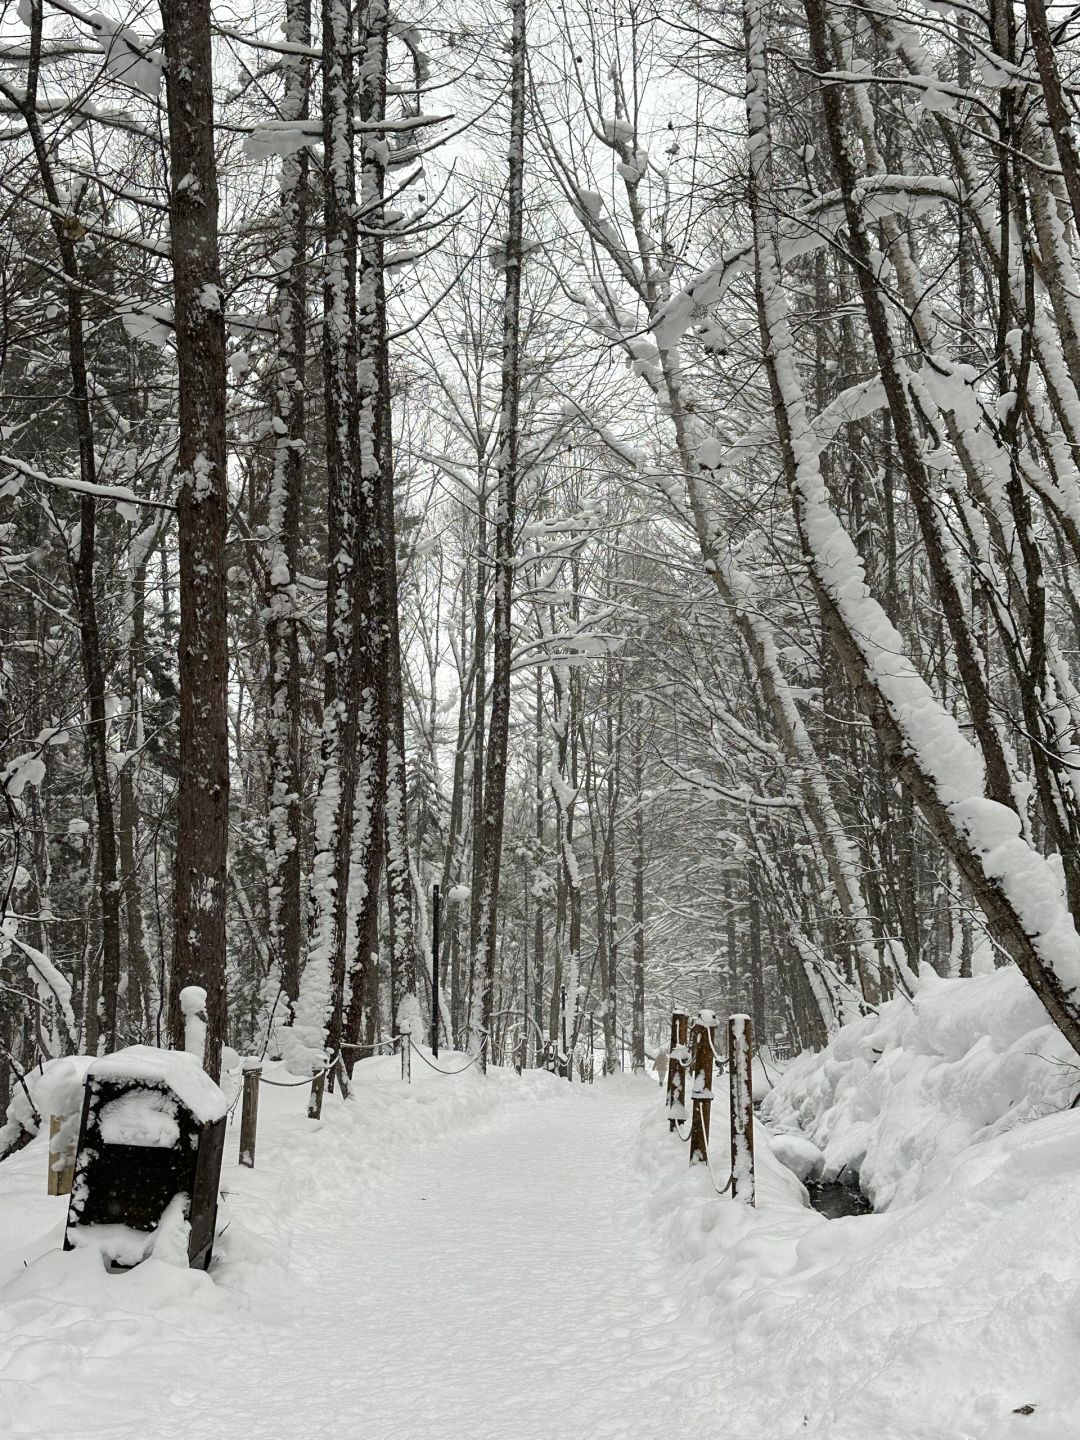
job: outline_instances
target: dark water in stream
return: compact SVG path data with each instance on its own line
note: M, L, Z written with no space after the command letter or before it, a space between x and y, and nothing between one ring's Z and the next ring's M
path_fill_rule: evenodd
M873 1213L871 1203L856 1185L837 1181L824 1183L808 1183L806 1187L812 1208L830 1219Z

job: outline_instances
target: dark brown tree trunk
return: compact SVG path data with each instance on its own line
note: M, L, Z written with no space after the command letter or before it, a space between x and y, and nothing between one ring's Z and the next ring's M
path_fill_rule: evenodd
M278 351L273 386L275 440L266 543L269 586L267 629L269 667L268 768L269 799L267 861L269 950L288 1004L289 1018L299 996L303 947L302 824L300 757L301 683L299 607L296 594L307 439L305 391L307 354L309 163L307 150L282 158L279 223L275 261L279 268L276 279ZM308 118L310 61L298 53L282 59L286 87L280 115L287 121ZM285 41L303 48L311 44L311 0L285 0Z
M177 1049L185 1044L180 992L187 985L201 985L207 992L206 1069L217 1078L226 1021L225 935L229 781L226 690L228 669L225 575L227 518L225 330L218 247L218 191L214 146L210 0L162 0L169 130L171 243L179 394L178 516L179 530L180 606L179 666L180 684L178 823L175 868L175 940L168 1010L168 1040Z

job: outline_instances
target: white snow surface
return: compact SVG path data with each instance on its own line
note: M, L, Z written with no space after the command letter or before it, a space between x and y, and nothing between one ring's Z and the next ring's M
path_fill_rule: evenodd
M180 1132L176 1116L176 1100L161 1090L137 1091L132 1090L103 1105L99 1113L99 1123L102 1140L107 1144L130 1145L151 1148L173 1148L179 1142Z
M418 1062L406 1088L392 1058L359 1064L354 1101L327 1095L321 1123L305 1119L306 1089L263 1089L256 1170L236 1167L237 1121L229 1131L223 1180L229 1219L208 1275L155 1254L128 1274L107 1275L95 1250L59 1251L65 1202L45 1196L45 1141L37 1140L0 1167L0 1411L7 1440L308 1440L313 1435L359 1433L377 1440L630 1439L703 1431L739 1440L1066 1440L1079 1433L1074 1382L1080 1290L1080 1114L1058 1114L969 1147L923 1199L883 1215L828 1221L805 1208L801 1184L775 1160L758 1126L758 1209L716 1195L706 1167L687 1168L687 1150L667 1129L658 1086L626 1076L574 1087L544 1073L438 1076ZM712 1154L719 1184L726 1176L726 1105L713 1105Z
M941 1185L955 1156L1031 1120L1066 1108L1080 1089L1080 1060L1048 1020L1044 1008L1013 965L972 978L944 980L924 965L913 1002L901 997L882 1005L880 1013L844 1025L823 1051L796 1057L763 1104L762 1111L775 1132L801 1133L824 1153L824 1178L835 1179L845 1171L853 1173L877 1210L918 1199Z
M101 1079L130 1079L157 1088L167 1088L176 1095L201 1123L219 1120L228 1110L229 1098L204 1070L196 1057L188 1052L137 1045L128 1047L94 1060L88 1071L91 1077Z

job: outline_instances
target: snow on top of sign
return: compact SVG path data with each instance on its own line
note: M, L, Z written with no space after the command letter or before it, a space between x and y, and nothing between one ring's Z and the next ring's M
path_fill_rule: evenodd
M229 1102L224 1093L202 1068L195 1056L182 1051L158 1049L150 1046L135 1045L95 1060L88 1073L92 1079L131 1080L160 1088L170 1088L200 1122L213 1122L226 1114Z
M173 1149L178 1143L181 1135L176 1115L177 1100L160 1090L129 1091L106 1103L100 1110L99 1125L102 1140L107 1144L128 1145L149 1148Z

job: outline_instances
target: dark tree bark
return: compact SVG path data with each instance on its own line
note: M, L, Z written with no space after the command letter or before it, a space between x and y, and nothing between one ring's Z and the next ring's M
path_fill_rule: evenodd
M277 353L272 402L276 433L267 527L266 557L269 587L266 623L269 664L267 737L269 802L267 860L268 940L272 963L276 963L290 1016L299 996L303 937L300 736L301 703L300 628L296 590L307 437L306 385L308 281L309 158L306 149L282 158L279 225L276 240ZM309 115L309 59L298 54L282 58L286 87L281 112L284 120L302 120ZM285 41L304 48L311 43L311 0L285 0Z
M175 938L168 1011L168 1036L174 1048L185 1043L180 989L196 983L207 990L206 1069L217 1078L226 1018L225 937L229 778L226 693L227 659L225 556L227 521L225 330L218 245L218 190L214 148L210 0L162 0L169 131L171 240L179 395L178 511L180 587L179 675L180 679L178 821L175 869Z

